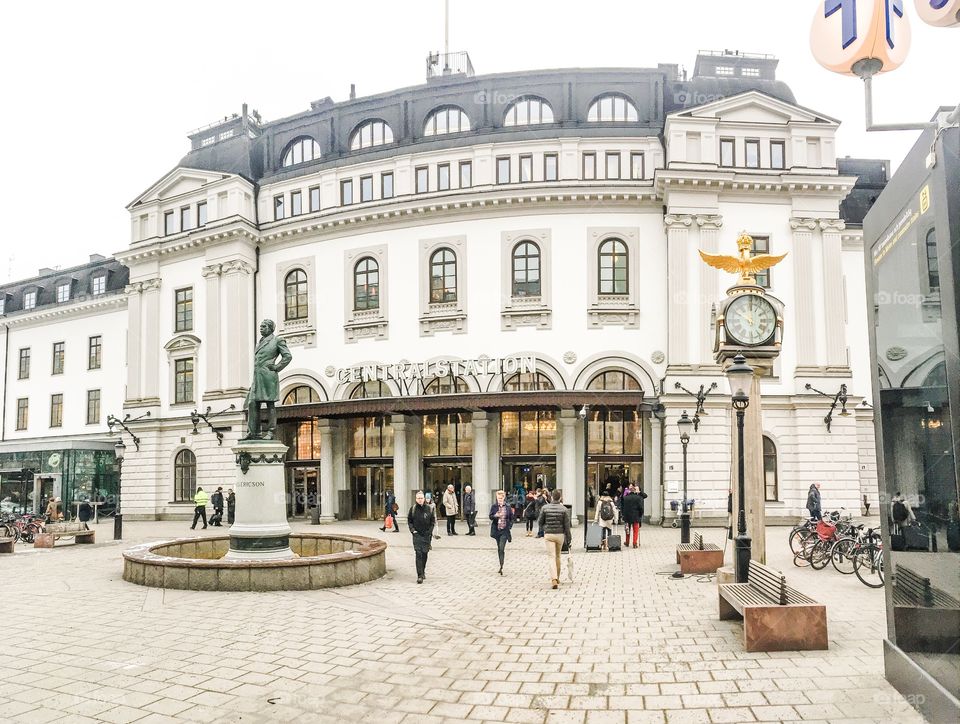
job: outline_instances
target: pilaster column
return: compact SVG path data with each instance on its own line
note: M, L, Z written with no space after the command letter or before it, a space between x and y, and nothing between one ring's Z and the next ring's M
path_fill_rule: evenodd
M645 441L649 439L649 444L645 442L644 447L645 472L644 481L644 491L649 495L644 511L651 523L659 523L663 514L663 505L661 485L663 465L662 450L663 422L651 415L648 420L650 434L645 436Z
M223 315L220 319L226 321L225 328L221 327L219 337L221 341L221 353L226 362L226 377L222 382L225 390L236 390L248 387L251 377L251 358L254 347L253 334L252 299L253 285L252 266L244 260L233 260L221 264L222 282L225 292Z
M690 357L688 343L688 311L689 307L687 298L688 232L694 220L693 216L686 214L668 214L663 218L667 233L668 275L668 366L690 364Z
M819 226L822 232L823 256L823 271L826 349L826 363L828 367L848 367L846 352L842 261L841 254L841 232L846 227L842 219L819 219Z
M125 289L128 299L127 361L126 401L137 401L143 398L141 377L143 372L142 357L142 283L133 283L127 285Z
M815 305L812 281L814 277L812 254L813 232L819 226L816 219L794 217L789 220L793 235L794 299L793 308L794 312L795 342L797 368L812 368L817 366L817 356L815 326Z
M560 436L558 480L558 487L562 489L564 503L572 506L572 521L576 521L578 514L582 514L582 497L584 484L582 470L578 471L577 458L576 431L577 425L581 424L576 411L571 409L565 409L560 411L557 419L560 430Z
M714 329L710 322L713 305L717 303L719 294L718 271L704 263L699 263L700 277L700 288L697 323L697 333L700 364L713 364ZM722 226L722 215L697 215L696 221L700 231L700 249L708 253L716 253L718 249L719 231Z
M220 336L221 312L220 297L222 264L212 264L202 268L201 274L206 281L204 319L205 317L205 340L206 372L205 389L207 393L222 391L221 372Z
M393 491L400 511L405 511L409 508L410 502L408 470L408 453L407 444L409 423L404 415L391 415L391 425L393 429L394 471Z
M472 471L472 477L478 514L478 518L491 503L490 498L490 492L497 479L491 479L488 466L489 454L489 427L490 421L486 412L474 412L472 416L473 436Z
M143 336L143 356L141 364L143 370L142 389L142 399L159 403L159 394L160 336L157 331L160 327L160 290L161 282L159 278L142 281L142 317L143 329L149 332Z
M321 440L320 475L320 522L332 522L334 518L334 512L336 508L334 481L334 468L335 452L333 435L334 435L334 422L328 419L319 419L318 424Z

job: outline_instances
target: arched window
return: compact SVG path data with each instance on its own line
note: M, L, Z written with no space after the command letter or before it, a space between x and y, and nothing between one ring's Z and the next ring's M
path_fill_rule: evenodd
M628 251L625 243L618 239L607 239L599 246L598 253L598 289L600 295L622 295L629 293L628 264Z
M587 387L588 390L621 391L639 391L642 389L637 379L630 374L619 370L612 370L599 373L592 378Z
M778 491L777 454L776 447L772 439L763 435L763 458L765 490L765 501L778 501Z
M541 253L538 245L530 241L523 241L514 246L512 253L512 297L541 296Z
M349 146L351 150L357 150L392 143L394 139L393 133L391 128L386 122L377 119L365 121L356 128L351 137Z
M638 111L633 102L625 96L618 94L607 94L595 99L589 108L587 118L588 122L638 122Z
M314 139L308 136L301 136L289 143L285 149L282 158L282 166L285 167L294 165L313 160L319 159L321 155L320 146Z
M392 395L387 384L381 381L367 381L356 386L350 394L350 399L362 399L386 397L391 397Z
M357 312L366 309L380 309L380 266L373 257L365 256L353 266L353 307Z
M457 302L457 266L455 253L450 248L442 248L435 251L430 257L429 267L430 279L430 303L436 303Z
M552 109L548 102L541 98L534 96L528 96L515 101L508 109L504 118L504 126L516 126L531 125L554 122L554 117Z
M300 269L295 269L287 274L285 281L285 321L308 319L308 286L306 273Z
M424 391L424 395L438 395L470 392L466 382L460 376L445 376L443 377L436 377L425 386Z
M196 457L190 449L184 449L177 453L174 464L175 484L174 501L192 501L196 491Z
M443 106L436 109L429 114L424 125L424 136L430 136L469 131L470 123L466 113L457 106Z
M307 385L300 385L290 390L284 397L281 404L286 405L320 402L320 398L316 391Z
M507 379L504 385L504 391L543 391L554 390L555 388L549 377L542 373L528 373L517 373Z

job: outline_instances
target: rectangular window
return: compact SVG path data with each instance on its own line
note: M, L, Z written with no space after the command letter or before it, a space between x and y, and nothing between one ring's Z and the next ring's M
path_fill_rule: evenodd
M369 202L373 200L373 176L364 176L360 178L360 202Z
M582 158L582 176L583 180L592 180L596 179L596 154L592 152L584 152Z
M63 303L69 301L70 297L70 291L71 285L69 282L58 285L56 291L56 297L57 303Z
M760 141L755 139L747 139L745 142L745 165L749 168L760 168Z
M193 292L192 287L181 289L175 291L175 332L191 331L193 328Z
M297 216L303 214L302 201L302 192L298 190L290 193L290 207L291 216Z
M645 178L644 156L644 152L631 152L630 156L631 174L631 179L637 180L641 180Z
M308 190L309 196L309 212L317 212L321 210L320 195L320 187L312 187Z
M202 227L206 225L208 220L207 211L207 201L197 202L196 208L197 214L197 223L198 227Z
M92 295L99 295L105 293L106 289L106 276L102 275L93 278L92 283Z
M519 182L531 182L533 179L533 159L532 155L527 154L519 156Z
M193 401L194 393L194 361L192 358L175 360L175 381L174 400L175 404L188 403Z
M449 164L441 164L437 166L437 187L439 191L445 191L450 189L450 168Z
M511 174L510 163L510 157L498 157L496 160L496 183L501 184L506 184L510 183Z
M556 413L551 410L532 410L523 412L509 411L501 412L501 453L507 455L525 454L524 455L552 454L556 453Z
M760 72L759 68L753 67L742 67L741 70L741 76L748 77L760 77Z
M558 181L558 155L555 153L546 153L544 156L544 181Z
M285 198L283 194L274 196L273 202L274 210L274 220L281 220L285 218Z
M88 369L91 370L100 369L102 361L102 337L99 335L89 337L88 360Z
M26 430L28 425L28 398L21 398L17 400L17 409L16 430Z
M768 254L770 250L769 236L753 236L753 245L750 252L751 256L755 256L761 254ZM756 285L766 288L770 288L770 269L758 271L755 275Z
M770 166L774 169L785 169L785 145L784 141L771 141L770 146Z
M415 193L426 193L429 189L429 172L428 167L424 166L415 168Z
M37 291L28 291L23 293L23 306L24 310L30 310L36 307Z
M731 66L716 66L715 70L716 76L730 76L734 75L734 68Z
M472 161L462 161L459 165L459 175L460 179L459 188L470 188L472 185Z
M340 195L341 205L349 205L353 203L353 184L352 179L345 179L340 181Z
M61 393L51 395L50 416L50 427L62 427L63 411L63 395Z
M176 233L175 222L175 211L168 211L164 213L164 235L170 235Z
M188 206L180 208L180 228L183 232L192 228L191 213L191 208Z
M606 169L606 179L611 179L618 180L621 176L621 172L620 168L621 164L621 154L618 152L608 152L605 157Z
M98 389L94 390L88 390L87 395L87 424L99 424L100 420L100 409L101 391Z
M19 356L18 379L29 379L30 373L30 366L31 352L30 348L24 348L19 350Z
M393 198L395 193L394 188L394 176L392 172L386 172L381 174L381 199L386 199Z
M735 165L735 152L734 139L728 138L722 138L720 141L720 166L731 167Z
M65 342L58 342L53 344L52 369L52 375L63 374L64 370L65 354Z

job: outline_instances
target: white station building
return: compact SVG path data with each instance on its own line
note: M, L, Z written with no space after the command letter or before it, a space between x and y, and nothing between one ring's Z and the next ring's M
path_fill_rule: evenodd
M244 434L243 406L260 319L274 319L294 358L281 375L280 436L287 444L288 514L307 517L318 504L321 519L380 518L385 491L394 489L404 511L416 489L474 486L482 509L497 488L557 486L577 514L607 483L638 482L648 495L646 514L657 522L681 496L681 447L675 421L698 404L689 392L708 391L689 449L688 485L697 520L726 522L732 416L726 382L713 357L715 307L737 278L704 265L696 250L736 254L735 238L744 230L755 238L755 252L789 255L757 281L785 304L782 353L762 383L767 520L791 520L803 512L808 486L820 480L825 507L857 511L877 497L867 338L861 219L888 176L886 163L837 158L837 120L798 103L769 56L704 52L689 79L675 67L553 70L475 76L465 54L452 54L429 68L426 84L339 103L323 97L295 116L264 123L256 111L234 115L190 134L191 152L130 204L131 242L115 259L125 286L105 304L57 298L31 309L23 299L34 280L4 286L0 336L4 357L2 469L24 467L6 456L94 439L108 451L104 414L129 415L141 446L128 448L123 468L123 510L128 519L187 517L196 485L230 487L236 470L231 445ZM70 359L82 357L95 328L102 331L112 365L96 382ZM69 337L66 375L47 375L51 346ZM81 396L96 383L109 410L91 423ZM36 368L18 380L19 349L32 347ZM849 399L826 420L832 401L805 385L832 396L845 384ZM61 427L48 425L48 407L60 390ZM16 410L25 398L31 414L23 426ZM195 428L191 412L211 414Z

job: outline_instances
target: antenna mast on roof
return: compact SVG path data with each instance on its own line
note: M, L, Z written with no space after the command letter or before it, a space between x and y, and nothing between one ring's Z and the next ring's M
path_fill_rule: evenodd
M444 0L444 72L448 74L450 70L449 67L449 0Z

